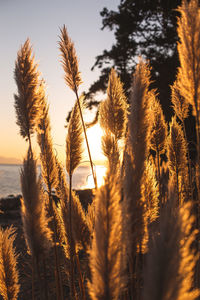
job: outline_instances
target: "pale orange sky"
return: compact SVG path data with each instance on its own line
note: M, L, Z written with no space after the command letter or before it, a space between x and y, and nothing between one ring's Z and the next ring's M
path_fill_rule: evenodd
M26 152L27 146L25 142L19 134L19 129L16 123L13 94L16 93L16 85L13 76L14 66L18 50L29 36L35 55L36 61L39 62L39 69L46 82L47 88L47 93L50 106L50 113L53 142L60 158L64 159L65 155L65 146L66 130L64 127L66 116L71 109L75 101L74 95L65 84L63 77L64 75L60 62L58 46L58 42L59 28L66 24L69 33L75 44L79 60L83 83L80 89L80 93L87 90L91 84L98 78L99 73L98 69L92 73L91 68L95 61L95 56L99 55L105 48L109 49L114 40L113 33L99 30L102 26L99 13L104 6L115 10L120 1L116 0L109 1L107 0L80 0L72 1L60 0L56 1L50 0L37 0L33 1L29 0L7 1L0 1L0 33L1 37L0 58L0 150L0 163L18 163L23 160ZM94 142L94 138L90 138L91 147L95 161L102 159L100 150L91 145L100 145L100 137L98 142Z

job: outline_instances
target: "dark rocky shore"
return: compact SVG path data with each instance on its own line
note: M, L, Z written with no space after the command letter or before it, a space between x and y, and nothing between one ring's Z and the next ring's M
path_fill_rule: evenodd
M12 225L16 230L15 248L18 255L18 261L19 279L21 287L18 299L23 300L31 299L31 260L30 256L27 252L27 248L25 244L20 210L21 204L21 195L13 196L15 195L9 195L8 197L0 199L0 225L3 229ZM53 271L51 257L48 265L47 261L47 270L48 276L49 300L55 299L55 288ZM93 190L89 189L84 190L77 190L76 192L79 196L81 202L84 209L87 209L88 204L91 203L93 196ZM63 274L63 290L66 297L69 291L68 283L66 280L66 274ZM36 282L35 299L41 299L39 295L39 289L37 286L37 279ZM59 201L55 196L54 198L55 202ZM60 248L60 258L63 254Z

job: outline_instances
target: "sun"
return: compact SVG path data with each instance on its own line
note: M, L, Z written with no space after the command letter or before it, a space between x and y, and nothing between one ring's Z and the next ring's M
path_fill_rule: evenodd
M99 187L104 184L104 180L106 173L107 168L105 166L101 165L96 165L94 169L95 169L97 180L97 186ZM95 187L94 184L94 182L92 174L90 174L87 178L87 183L85 188L87 188L91 189Z
M87 136L90 150L92 158L94 165L105 165L106 163L106 157L103 155L101 147L101 140L103 133L103 132L99 124L97 123L92 127L88 129L87 130ZM88 156L86 145L86 142L85 144L85 157L89 157Z

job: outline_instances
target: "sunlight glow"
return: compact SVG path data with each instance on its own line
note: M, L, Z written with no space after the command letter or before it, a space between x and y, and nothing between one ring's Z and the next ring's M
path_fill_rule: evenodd
M96 168L95 169L97 178L97 183L98 187L99 187L104 184L104 179L106 172L107 168L105 166L98 165L94 167ZM93 177L92 174L90 174L87 179L87 184L85 188L92 188L96 187L94 185Z
M99 124L97 124L87 130L87 136L91 153L92 159L94 164L103 165L106 163L106 159L102 152L101 147L101 138L103 134L103 132ZM86 143L85 145L85 156L88 157L87 149L86 148Z

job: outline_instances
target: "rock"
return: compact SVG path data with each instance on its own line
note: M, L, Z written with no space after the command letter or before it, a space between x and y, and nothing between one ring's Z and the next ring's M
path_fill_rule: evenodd
M21 204L21 203L20 199L23 197L20 195L16 196L10 195L9 196L5 198L1 198L0 201L0 210L4 212L12 210L16 210L20 208Z

